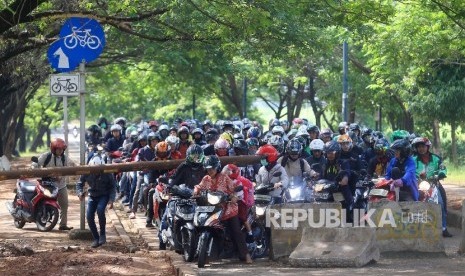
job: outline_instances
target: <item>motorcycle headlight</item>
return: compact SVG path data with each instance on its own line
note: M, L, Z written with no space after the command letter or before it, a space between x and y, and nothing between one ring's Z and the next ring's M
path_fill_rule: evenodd
M209 193L207 195L207 199L208 203L212 205L216 205L220 203L221 201L221 197L220 195L216 195Z
M43 191L45 196L48 197L52 197L52 194L49 189L44 189L44 191Z
M256 206L256 207L255 211L257 216L262 216L264 215L266 210L266 206Z
M300 188L296 188L292 189L289 189L289 193L292 199L293 198L300 196Z

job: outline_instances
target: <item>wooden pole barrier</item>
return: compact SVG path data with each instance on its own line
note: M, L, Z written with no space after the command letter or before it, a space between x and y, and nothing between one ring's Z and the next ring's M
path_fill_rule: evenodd
M0 181L10 179L26 178L58 176L75 175L106 173L112 173L128 171L137 171L150 169L157 170L162 170L173 169L180 165L185 159L180 160L153 161L139 162L133 162L114 164L109 164L97 166L84 166L64 167L33 169L29 169L5 171L0 171ZM222 165L229 164L235 164L238 166L242 166L252 164L260 163L261 156L257 155L251 155L249 156L234 156L220 157Z

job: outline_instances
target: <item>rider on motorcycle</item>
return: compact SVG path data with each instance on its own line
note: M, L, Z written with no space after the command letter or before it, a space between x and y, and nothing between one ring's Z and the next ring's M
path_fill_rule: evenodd
M235 194L234 188L239 185L234 182L225 174L221 172L221 162L217 156L212 155L206 157L203 163L204 167L207 171L207 175L205 175L199 184L194 187L194 195L199 194L201 190L220 191L230 195L231 199L224 207L224 212L221 218L226 227L230 229L231 233L231 237L237 247L239 255L239 259L244 261L248 264L252 263L252 259L248 251L245 239L241 231L240 222L238 216L238 207L237 203L239 199Z
M445 178L447 174L447 168L443 165L442 160L439 156L435 154L430 152L431 143L429 139L425 137L418 137L412 140L412 145L415 149L415 153L413 157L416 165L416 175L418 179L429 179L433 177L436 173L439 179ZM448 232L447 227L447 197L444 188L439 181L437 187L439 191L439 204L441 205L442 213L442 221L443 237L452 237L452 235Z
M264 145L257 150L256 155L262 155L261 163L262 167L260 168L258 173L256 177L257 185L258 186L264 183L266 184L270 183L271 180L276 172L281 172L280 181L274 184L274 190L268 194L274 198L274 203L277 204L282 203L282 189L287 188L288 184L288 177L285 169L277 162L279 155L277 151L273 146L269 145Z
M296 177L303 178L305 172L309 174L312 177L316 175L315 171L313 171L307 161L301 157L302 152L303 148L301 143L297 139L293 138L295 139L290 140L286 147L286 151L284 156L280 157L277 162L285 169L288 177Z
M411 146L407 138L397 139L392 143L390 148L395 152L395 156L392 158L388 164L386 174L386 179L391 180L391 190L393 191L396 187L400 187L399 196L399 201L418 201L419 195L417 183L415 162L411 155ZM396 179L392 179L393 176L392 173L393 168L397 168L400 170L401 178Z

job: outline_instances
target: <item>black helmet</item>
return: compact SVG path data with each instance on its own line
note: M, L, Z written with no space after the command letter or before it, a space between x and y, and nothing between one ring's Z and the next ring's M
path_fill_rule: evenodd
M235 133L233 136L233 138L234 140L239 139L244 139L244 135L241 133Z
M186 161L193 164L202 164L202 163L204 159L204 154L203 150L200 145L196 144L190 145L186 152Z
M325 153L332 152L340 153L339 152L341 151L341 147L339 143L336 141L333 140L329 141L325 144L324 149Z
M349 126L349 130L352 131L358 130L359 131L361 130L359 125L356 123L351 123Z
M148 143L149 143L153 140L157 140L159 142L162 140L159 133L157 132L152 132L148 134L147 139Z
M142 134L139 135L137 141L138 139L138 142L144 141L147 142L147 135L142 133Z
M320 131L319 127L316 125L312 125L307 128L307 132L315 132L319 133Z
M214 168L219 172L221 169L221 163L219 159L216 155L209 155L211 156L206 156L203 162L203 166L205 169Z
M294 138L289 141L286 147L286 153L290 155L292 154L296 154L300 155L302 153L303 147L302 145L297 138Z
M97 125L94 124L92 125L87 129L90 133L94 134L95 133L100 133L100 127Z
M213 127L213 125L211 121L207 119L208 120L206 120L202 123L202 127L208 125L209 127Z
M247 142L243 139L235 139L233 143L233 148L236 155L246 155L248 152L248 146Z
M391 145L390 148L393 150L399 150L401 158L407 158L411 153L411 146L409 141L408 138L402 138L404 139L399 139L394 141Z
M217 140L219 136L219 135L218 131L214 128L211 128L205 132L205 138L206 142L212 141L213 140Z

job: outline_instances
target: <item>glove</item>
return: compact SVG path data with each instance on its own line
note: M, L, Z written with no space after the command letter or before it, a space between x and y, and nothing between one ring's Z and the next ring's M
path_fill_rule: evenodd
M446 176L445 172L442 171L438 173L438 177L439 179L443 179L447 177Z

